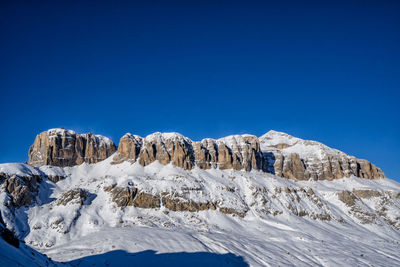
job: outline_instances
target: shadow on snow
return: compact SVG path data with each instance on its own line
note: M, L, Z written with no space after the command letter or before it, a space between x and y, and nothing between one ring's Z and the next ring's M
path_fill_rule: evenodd
M188 266L192 267L219 266L249 266L245 261L243 257L235 255L231 253L225 254L221 254L206 252L185 252L163 253L155 253L157 251L149 250L133 253L120 250L114 250L103 254L93 255L85 257L69 262L67 262L74 266Z

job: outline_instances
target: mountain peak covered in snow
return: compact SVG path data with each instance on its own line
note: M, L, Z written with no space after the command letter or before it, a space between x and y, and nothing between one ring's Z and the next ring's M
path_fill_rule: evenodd
M109 138L99 135L95 135L91 133L82 134L78 134L74 131L61 128L57 128L42 132L36 136L35 140L29 151L29 159L28 163L35 166L47 165L62 166L60 167L78 165L84 163L95 163L105 159L116 151L116 146Z
M144 166L148 165L155 161L165 164L171 163L176 166L186 169L197 167L202 169L219 168L217 169L254 170L275 174L287 178L297 180L308 180L335 179L353 176L370 179L377 179L385 177L384 173L370 162L356 158L318 142L300 139L284 133L271 130L259 138L250 134L233 135L218 139L207 138L196 142L178 133L164 133L156 132L143 138L137 135L127 134L120 139L118 149L109 138L91 134L78 134L71 130L59 129L52 129L38 135L29 152L30 159L29 164L37 166L43 165L66 166L72 166L84 163L96 163L112 156L115 165L126 161L133 163L137 161Z
M342 265L347 264L360 265L360 253L365 260L391 265L399 264L397 242L400 238L400 185L384 176L383 172L370 162L353 157L315 141L303 140L284 133L271 131L260 137L252 135L233 135L218 139L207 138L196 142L178 133L154 133L145 137L127 133L120 139L118 147L112 142L92 134L80 134L66 129L52 129L38 135L29 151L30 159L29 164L16 163L0 164L0 210L5 226L31 247L58 261L80 265L92 265L96 263L109 263L109 255L121 250L128 263L142 251L152 249L158 253L203 252L219 255L230 253L241 256L244 261L236 261L230 256L223 257L224 261L256 266L295 264L300 265L321 265L321 258ZM38 262L47 260L49 264L59 264L39 255ZM20 250L28 260L31 249ZM340 254L340 261L331 251ZM0 251L0 261L4 253Z

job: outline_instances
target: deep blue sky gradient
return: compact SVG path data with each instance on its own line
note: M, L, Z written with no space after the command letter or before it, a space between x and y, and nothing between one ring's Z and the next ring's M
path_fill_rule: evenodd
M0 1L0 162L19 162L27 160L28 149L37 134L49 128L63 127L82 132L89 131L111 137L117 144L120 137L127 132L145 136L155 131L177 131L196 141L206 137L217 138L232 134L251 133L259 136L271 129L282 131L302 138L317 140L355 156L368 159L381 167L388 176L400 182L400 92L400 1L394 1L232 1L160 1L108 1L64 1Z

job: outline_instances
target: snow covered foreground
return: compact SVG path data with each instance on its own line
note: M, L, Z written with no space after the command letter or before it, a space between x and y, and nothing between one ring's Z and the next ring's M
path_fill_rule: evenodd
M48 258L46 256L39 253L25 244L21 243L19 249L7 243L4 239L0 237L0 266L44 266L59 265L63 266L62 264L58 264L55 262L53 262Z
M376 207L381 205L382 198L389 198L385 207L386 217L396 221L400 216L400 199L389 196L400 192L400 184L389 179L369 180L352 177L331 181L311 181L297 182L256 171L251 172L227 170L203 170L196 168L188 171L169 165L164 166L156 162L146 167L133 163L111 164L111 157L99 163L63 168L46 166L37 168L24 164L0 164L0 172L21 175L60 175L66 178L56 183L44 178L34 205L11 210L4 204L8 201L3 191L0 195L0 208L7 226L14 229L18 236L33 248L57 261L77 266L114 266L118 265L153 266L281 266L287 265L304 266L400 266L400 232L376 215ZM197 202L212 200L222 206L245 212L245 217L223 213L217 210L206 210L197 212L181 211L170 211L163 206L155 209L143 209L130 206L118 208L104 188L115 183L119 186L134 186L140 190L155 195L164 192L173 192ZM370 189L381 192L383 197L374 197L357 201L357 209L347 206L338 199L338 192L355 189L362 190ZM80 187L90 193L83 205L73 201L65 205L57 205L57 201L66 191ZM329 215L330 220L314 219L317 214ZM316 196L309 196L305 193L310 187ZM0 250L0 259L8 253ZM294 215L295 210L299 215L303 211L306 216Z

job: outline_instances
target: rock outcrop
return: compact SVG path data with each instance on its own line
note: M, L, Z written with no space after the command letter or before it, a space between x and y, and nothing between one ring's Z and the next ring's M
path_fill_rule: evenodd
M196 166L201 169L217 168L223 170L229 169L250 171L257 170L294 180L330 180L353 176L368 179L378 179L386 177L378 167L366 160L358 159L335 149L330 148L318 142L299 139L284 133L271 131L259 138L252 135L234 135L219 139L205 139L195 142L177 133L154 133L144 138L127 133L120 140L117 152L113 158L112 164L118 164L124 161L137 162L144 167L156 161L164 165L171 164L189 171ZM105 159L116 151L116 147L112 141L105 137L89 133L80 135L66 129L52 129L38 135L29 151L29 164L34 166L51 165L64 167L78 165L84 163L95 163ZM63 177L55 177L54 181L57 181Z
M118 150L119 154L114 157L114 164L125 160L129 160L133 162L138 161L141 165L146 166L157 160L164 165L171 163L176 166L186 169L192 169L194 165L194 154L191 140L176 133L165 133L163 134L158 132L143 138L136 135L128 134L124 135L120 140Z
M164 207L171 211L183 211L196 212L206 210L216 210L217 204L210 201L202 202L197 202L187 198L184 196L176 193L164 192L160 195L162 195L162 203Z
M330 180L353 176L369 179L377 179L385 177L384 173L374 165L366 160L358 159L314 141L307 141L282 133L271 131L260 138L250 135L235 135L215 140L208 138L198 142L194 142L176 133L155 133L144 138L136 135L128 134L121 138L118 153L114 158L114 163L119 163L125 160L138 161L141 165L146 166L157 160L163 165L171 163L176 166L189 170L196 166L202 169L218 168L222 170L229 169L250 171L251 170L259 170L294 180Z
M17 208L24 206L28 206L32 204L34 200L38 193L38 185L42 180L41 175L21 176L15 174L11 175L3 173L0 173L0 181L1 189L5 191L9 196L11 200L12 205Z
M111 155L116 151L116 145L108 138L90 133L84 134L78 134L71 130L59 129L51 129L38 135L29 150L29 164L35 166L50 165L64 167L78 165L84 163L96 163L105 159Z
M196 163L200 168L205 169L214 168L225 169L244 170L249 171L253 169L256 170L262 170L264 165L263 156L258 138L256 136L248 135L236 135L216 140L210 139L204 139L200 142L195 142L195 155Z
M112 197L112 201L116 203L118 207L134 206L134 207L150 209L148 208L160 208L160 197L156 195L152 195L148 193L142 192L143 191L138 192L137 188L130 186L124 187L120 187L114 184L104 188L104 191L110 193Z
M261 148L264 154L266 170L276 175L290 179L297 180L330 180L353 176L368 179L379 179L385 177L384 172L369 161L355 158L335 149L330 148L318 142L299 139L284 133L271 131L260 137Z
M77 189L72 189L64 193L57 201L56 205L60 206L61 205L65 206L68 204L76 204L83 205L85 200L87 199L88 194L86 190L79 188L75 188Z
M181 211L196 212L207 210L217 210L223 213L237 216L244 217L248 209L242 210L224 207L218 207L217 203L211 201L199 202L191 200L180 194L168 192L162 192L159 194L152 194L141 191L132 186L121 187L114 184L103 188L105 192L110 193L113 202L119 207L124 208L122 207L133 206L139 208L150 209L161 208L161 203L166 210L177 212Z
M118 207L133 206L133 201L136 195L137 191L137 189L133 187L119 187L115 185L117 184L113 184L104 188L104 191L110 193L112 197L112 201L116 203Z
M144 166L148 165L156 160L165 165L171 163L176 166L186 169L192 169L194 162L192 143L191 140L179 134L174 133L168 134L169 133L163 134L158 132L153 134L146 137L143 141L143 145L139 155L139 163Z
M205 139L199 142L194 142L187 138L177 133L155 133L144 138L131 134L127 134L121 138L118 150L119 154L114 157L114 163L118 163L124 160L129 160L133 162L138 161L141 165L146 166L157 160L159 162L165 165L170 163L181 168L188 170L192 169L195 165L202 169L208 169L213 168L243 170L249 171L253 169L258 170L263 170L263 156L257 136L245 135L238 135L216 140L212 139Z

